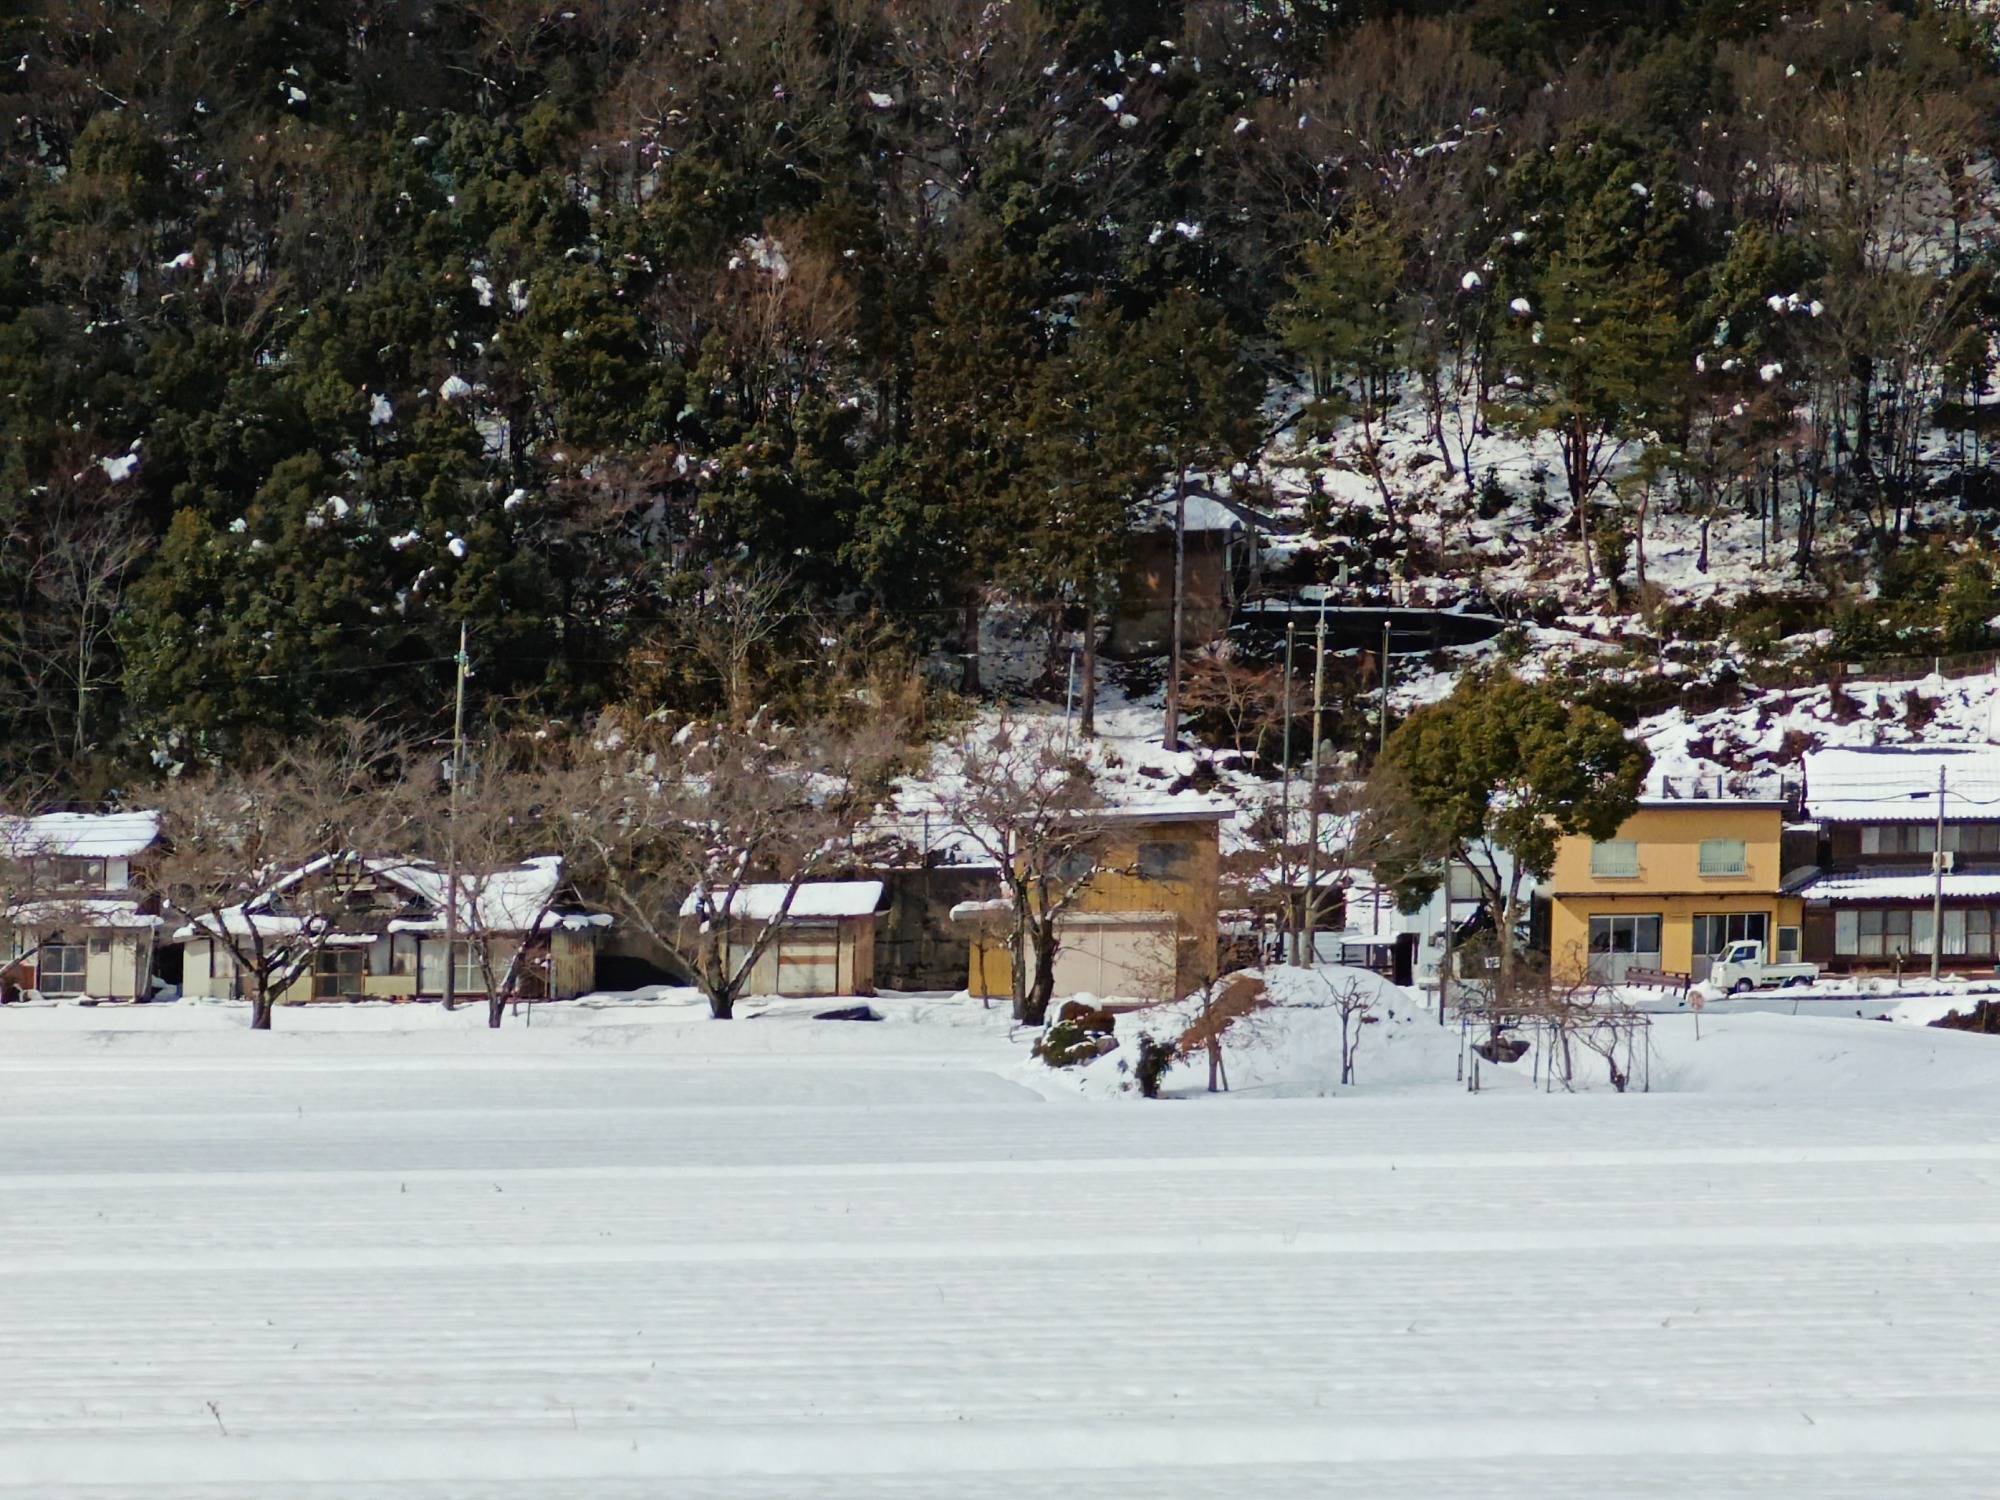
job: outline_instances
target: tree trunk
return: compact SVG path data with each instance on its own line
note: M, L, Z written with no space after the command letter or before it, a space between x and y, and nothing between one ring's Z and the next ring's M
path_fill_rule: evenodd
M266 989L260 985L252 1000L252 1013L251 1030L270 1030L272 1026L272 1014L273 1002Z
M1518 875L1509 885L1503 903L1496 938L1499 949L1498 987L1503 1002L1511 1002L1514 997L1515 928L1518 911Z
M721 1020L732 1020L737 996L733 992L725 991L710 992L709 998L712 1019Z
M1057 950L1053 919L1039 925L1031 937L1034 963L1033 975L1022 997L1019 1019L1023 1025L1040 1026L1045 1024L1054 989L1054 966Z
M1560 450L1563 457L1566 484L1575 514L1575 524L1584 566L1584 582L1587 589L1595 587L1596 571L1591 543L1588 508L1591 486L1591 467L1588 431L1581 415L1576 415L1561 430Z
M492 1029L497 1029L501 1027L507 1001L505 995L489 995L488 1016L488 1026Z
M968 696L977 695L981 690L980 655L980 612L979 601L975 593L965 601L963 619L963 662L961 691Z
M1081 673L1082 677L1079 717L1079 731L1084 738L1095 737L1095 703L1097 680L1097 615L1093 588L1085 601Z
M1646 522L1651 500L1651 483L1644 488L1636 510L1635 540L1636 544L1636 581L1638 589L1643 592L1646 586Z
M1166 689L1163 737L1163 749L1171 753L1180 750L1179 715L1182 663L1182 637L1184 632L1186 476L1184 472L1179 476L1176 486L1174 571L1170 635L1170 662Z

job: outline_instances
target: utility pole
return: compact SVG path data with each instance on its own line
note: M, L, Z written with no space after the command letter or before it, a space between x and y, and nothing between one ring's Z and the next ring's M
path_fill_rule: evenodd
M1065 707L1065 742L1073 745L1074 735L1074 714L1076 701L1077 673L1077 651L1072 647L1069 660Z
M1182 667L1182 640L1184 621L1186 483L1184 475L1177 485L1175 512L1175 542L1169 677L1167 686L1163 748L1170 753L1180 750L1178 718Z
M455 963L458 919L457 907L458 877L455 837L455 822L462 774L465 686L468 673L467 628L462 622L456 664L454 718L447 828L447 874L445 892L445 951L443 1003L446 1010L456 1009Z
M1933 917L1930 950L1930 978L1935 983L1940 977L1943 938L1942 925L1942 907L1943 877L1946 864L1945 835L1945 801L1946 785L1945 770L1942 763L1939 768L1936 813L1936 827L1933 856L1934 870Z
M1390 682L1390 658L1391 622L1385 619L1383 627L1383 642L1381 664L1381 702L1378 749L1378 761L1386 751L1386 744L1389 728L1390 704L1389 694Z
M1315 663L1310 768L1307 885L1305 909L1304 960L1308 967L1316 965L1316 934L1318 918L1319 816L1318 792L1320 784L1326 621L1326 598L1322 588L1319 617L1315 634Z
M1444 914L1443 945L1439 985L1439 1025L1445 1026L1452 975L1454 936L1453 892L1452 881L1454 862L1447 853L1443 886L1443 910Z
M1280 875L1288 906L1285 925L1291 963L1296 966L1299 961L1299 911L1292 899L1293 868L1290 851L1292 694L1295 623L1287 620L1283 683L1283 712L1281 784Z

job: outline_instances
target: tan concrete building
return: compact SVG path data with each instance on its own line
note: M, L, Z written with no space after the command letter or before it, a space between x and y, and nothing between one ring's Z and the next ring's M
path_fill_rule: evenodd
M1801 949L1801 901L1782 890L1783 836L1787 802L1776 785L1748 793L1691 781L1664 783L1658 795L1648 795L1612 839L1566 838L1559 847L1551 884L1551 965L1558 976L1616 982L1630 970L1659 971L1704 979L1713 958L1731 941L1757 939L1769 959L1795 962Z
M1083 993L1106 997L1157 1000L1185 996L1213 971L1219 932L1221 823L1234 814L1234 807L1199 797L1180 797L1117 812L1083 894L1058 923L1055 996L1059 999ZM995 925L980 933L973 944L968 986L975 997L1004 998L1012 995L1011 934Z

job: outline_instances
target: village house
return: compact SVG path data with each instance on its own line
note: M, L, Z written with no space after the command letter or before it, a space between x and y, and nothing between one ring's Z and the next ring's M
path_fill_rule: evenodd
M447 936L445 872L431 862L344 856L323 857L284 877L254 901L187 922L173 934L183 945L183 992L191 997L240 998L241 982L230 944L219 934L260 932L268 943L296 942L306 933L318 946L311 972L300 975L279 1001L442 998L449 965L453 993L465 999L486 996L488 966L498 976L527 941L527 967L520 993L527 998L570 998L594 989L597 935L612 919L582 908L565 886L561 858L547 855L505 870L458 876L455 938Z
M1055 998L1083 994L1130 999L1161 1000L1183 996L1214 975L1220 916L1220 825L1235 814L1234 807L1199 796L1178 796L1119 810L1106 818L1107 836L1081 897L1058 922L1059 949L1055 967ZM1011 937L996 903L986 902L972 946L968 988L976 998L1012 997Z
M1560 977L1617 983L1634 973L1704 979L1714 958L1733 941L1755 939L1768 959L1797 961L1802 946L1800 897L1786 888L1787 866L1807 861L1787 855L1787 790L1777 781L1745 783L1709 778L1664 778L1653 785L1612 839L1597 841L1575 836L1561 840L1551 882L1551 968Z
M159 836L158 815L145 811L112 814L52 813L0 822L0 860L5 862L6 902L0 925L0 992L32 991L51 997L134 1002L148 998L152 990L156 933L161 925L158 902L145 888L144 873Z
M1928 969L1935 929L1942 924L1941 969L1990 972L2000 954L2000 750L1983 747L1825 750L1806 756L1804 804L1817 845L1811 869L1795 890L1805 907L1803 956L1834 972Z
M778 930L749 972L743 993L795 997L872 994L875 968L875 933L885 886L878 880L805 882L797 886L787 907L785 883L751 884L736 890L718 919L728 922L729 962L734 973L748 957L765 928L775 925ZM691 892L680 911L683 923L695 920L698 900Z

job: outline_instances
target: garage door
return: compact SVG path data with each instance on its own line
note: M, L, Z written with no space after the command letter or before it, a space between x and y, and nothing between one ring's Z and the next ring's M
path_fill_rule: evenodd
M1155 921L1118 923L1104 922L1064 923L1056 965L1056 995L1061 998L1085 992L1105 998L1167 999L1174 985L1172 928Z

